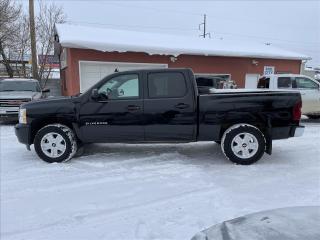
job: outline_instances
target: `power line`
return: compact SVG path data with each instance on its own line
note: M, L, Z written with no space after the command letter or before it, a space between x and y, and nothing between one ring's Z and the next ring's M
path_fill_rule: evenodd
M198 13L185 11L169 9L161 10L163 9L149 7L145 6L141 6L131 5L126 4L124 5L117 3L112 2L108 2L108 4L116 6L128 8L127 7L137 8L141 10L141 8L148 10L150 10L158 12L167 12L165 13L171 12L181 14L188 15L199 16L197 17L204 15L200 13Z
M315 45L319 45L319 43L315 42L303 42L290 40L284 39L275 38L271 37L261 36L250 35L242 34L233 33L223 32L215 32L216 34L227 35L238 36L248 38L252 38L257 39L266 40L270 41L271 40L284 42L296 44L302 44Z
M117 24L102 23L94 22L76 21L66 21L67 23L76 24L85 24L90 25L107 26L119 27L134 28L143 28L154 29L171 30L192 31L198 31L198 29L196 28L184 28L170 27L154 26L136 25Z

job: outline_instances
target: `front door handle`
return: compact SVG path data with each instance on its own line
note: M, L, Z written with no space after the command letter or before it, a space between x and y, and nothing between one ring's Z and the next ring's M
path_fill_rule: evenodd
M140 106L134 105L128 105L127 108L128 111L135 111L140 110Z
M180 103L176 105L175 104L175 108L182 109L188 108L189 106L189 105L184 103Z

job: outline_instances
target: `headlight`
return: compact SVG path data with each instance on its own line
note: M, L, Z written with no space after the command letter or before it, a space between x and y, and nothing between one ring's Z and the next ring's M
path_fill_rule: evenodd
M27 109L20 108L19 111L19 123L27 124L25 123L27 123L26 110Z

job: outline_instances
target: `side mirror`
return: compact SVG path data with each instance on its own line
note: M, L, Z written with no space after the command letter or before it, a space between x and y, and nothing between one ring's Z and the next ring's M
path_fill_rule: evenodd
M98 89L92 89L92 91L91 95L92 99L98 99L99 98L99 94Z
M50 92L50 89L46 88L44 88L43 90L42 88L42 93L46 93Z

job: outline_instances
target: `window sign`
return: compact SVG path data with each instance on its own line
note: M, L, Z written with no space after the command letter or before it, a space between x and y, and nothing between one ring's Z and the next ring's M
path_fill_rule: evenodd
M271 75L275 73L275 67L273 66L264 66L264 71L263 75Z

